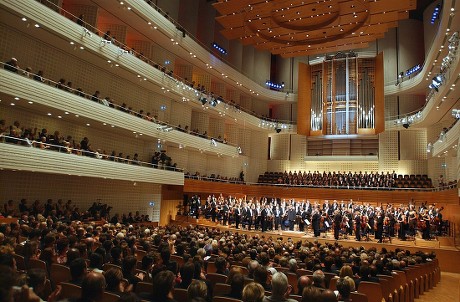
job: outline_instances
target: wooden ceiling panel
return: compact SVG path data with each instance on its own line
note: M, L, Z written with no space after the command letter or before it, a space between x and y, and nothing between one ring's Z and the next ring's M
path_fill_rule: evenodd
M216 19L223 27L222 34L228 39L238 39L245 45L253 45L257 48L269 50L274 54L285 56L305 55L316 53L321 50L324 54L324 49L345 49L349 45L348 50L358 47L366 47L366 44L382 37L389 28L397 26L398 21L409 17L408 11L416 8L416 0L322 0L318 1L284 0L220 0L213 5L220 14Z

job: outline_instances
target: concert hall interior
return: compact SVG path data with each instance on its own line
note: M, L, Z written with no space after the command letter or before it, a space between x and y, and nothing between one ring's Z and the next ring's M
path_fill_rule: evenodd
M23 223L33 227L39 222L54 228L58 223L101 226L110 223L129 230L129 225L162 233L178 228L214 228L218 231L275 238L357 248L435 253L440 270L460 280L460 148L460 66L459 62L460 0L322 0L318 1L238 0L1 0L0 11L0 226Z

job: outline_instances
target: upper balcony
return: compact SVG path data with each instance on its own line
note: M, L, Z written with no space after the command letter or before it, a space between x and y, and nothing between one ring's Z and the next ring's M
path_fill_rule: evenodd
M113 161L97 159L93 156L79 156L72 153L43 150L40 148L33 148L27 141L16 141L12 144L6 143L0 143L0 168L18 171L80 176L130 181L135 182L143 182L159 184L180 185L184 185L184 174L180 172L157 169L151 167L135 165L125 164ZM2 136L1 141L6 140Z
M178 102L189 101L186 103L196 109L202 110L203 106L199 99L202 93L188 86L180 79L167 74L157 67L156 63L145 58L141 59L116 45L106 42L100 37L36 1L21 0L17 1L8 0L2 3L11 13L4 13L5 23L15 26L18 30L25 31L24 24L20 24L21 15L28 21L36 23L41 28L34 35L44 41L67 52L69 51L69 41L73 48L81 50L79 56L89 63L105 69L109 71L108 61L117 64L117 76L121 76L131 81L135 80L139 85L157 93L164 95ZM221 117L222 116L236 123L240 120L244 120L245 127L267 131L274 130L262 124L265 120L229 103L222 102L215 107L207 106L209 114ZM285 131L295 131L295 126L289 123L283 123ZM269 121L271 125L277 125L278 121ZM53 14L54 18L49 18L49 14ZM152 9L147 5L147 9Z
M30 110L31 105L36 113L49 114L53 116L65 116L74 118L74 123L89 123L93 126L104 131L118 131L124 135L137 135L147 139L152 138L164 140L173 145L211 154L234 157L239 156L238 146L220 143L212 143L210 139L192 135L166 124L158 122L153 122L99 103L69 92L60 89L4 69L0 69L0 76L2 80L0 84L0 91L3 95L2 99L6 100L16 98L14 106Z

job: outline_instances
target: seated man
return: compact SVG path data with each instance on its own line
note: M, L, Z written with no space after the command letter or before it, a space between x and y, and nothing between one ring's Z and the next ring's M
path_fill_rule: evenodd
M288 283L288 280L285 274L281 272L276 272L272 277L271 285L272 289L272 295L270 296L265 296L263 301L266 302L295 302L296 300L288 298L291 292L292 288Z
M78 302L88 302L99 301L101 300L105 290L106 284L104 276L101 273L91 272L84 277L81 286L82 287L81 294L81 298L76 301Z
M313 274L313 286L317 288L321 291L325 290L325 277L324 272L323 272L320 270L316 270Z
M87 272L87 266L86 261L82 258L77 258L70 263L70 268L71 278L70 283L74 284L75 285L82 286L82 283L85 276Z

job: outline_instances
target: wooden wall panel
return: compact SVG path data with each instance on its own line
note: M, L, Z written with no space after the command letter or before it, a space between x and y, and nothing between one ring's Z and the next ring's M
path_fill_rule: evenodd
M391 203L397 204L402 203L406 203L412 200L418 203L425 202L443 204L452 204L459 205L457 189L432 192L426 192L406 190L354 190L336 189L314 188L286 187L255 185L245 185L203 181L186 179L184 183L184 193L203 194L245 195L252 197L270 196L282 198L288 198L316 200L347 200L352 199L356 202L369 202L382 204Z
M183 194L182 186L166 185L162 186L161 208L159 226L165 226L169 224L171 219L174 219L177 213L178 208L176 207L181 204L182 204L183 200Z
M379 134L385 130L385 122L384 111L385 107L384 103L385 99L384 94L384 63L383 52L381 52L377 55L375 63L376 64L375 83L375 134Z
M309 135L310 129L311 110L310 112L311 105L311 77L310 66L307 64L299 63L298 86L297 116L297 134L305 135Z

